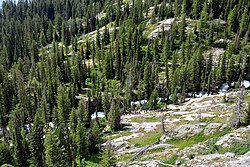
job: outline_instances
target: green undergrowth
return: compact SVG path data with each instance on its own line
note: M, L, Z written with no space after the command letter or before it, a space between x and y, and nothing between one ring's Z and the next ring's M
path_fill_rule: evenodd
M172 156L162 163L169 164L175 164L176 160L178 159L178 155L177 154L173 154ZM160 167L163 167L161 164Z
M129 122L136 122L140 123L147 122L160 122L161 120L161 118L159 117L152 117L154 116L150 117L146 117L138 116L139 117L135 117L131 118Z
M248 102L250 101L250 95L246 96L245 95L244 100Z
M225 148L217 147L217 151L222 154L228 152L232 152L236 154L237 155L242 155L250 151L250 136L246 141L242 142L237 142L231 143L233 144L229 147Z
M208 140L211 140L209 148L209 151L204 152L200 152L200 154L207 154L214 153L214 152L219 149L215 146L215 144L219 137L220 137L230 132L232 130L228 128L221 131L217 131L214 133L210 135L205 135L204 132L200 132L200 133L192 137L184 139L172 139L167 141L168 144L172 144L175 147L179 148L180 150L186 148L186 147L190 147L201 142L204 142ZM177 154L173 154L171 157L164 161L162 161L166 164L170 164L174 165L176 161L177 159L178 161L178 156ZM188 157L190 159L195 155L193 154L189 154ZM241 149L242 152L245 151L247 145L245 145L244 149ZM236 147L232 148L233 149Z
M135 155L131 154L123 154L118 158L118 162L123 162L127 161L133 157Z
M157 148L153 149L146 151L148 153L157 153L162 152L166 149L164 148Z
M132 134L132 132L126 131L121 131L117 132L112 135L104 136L103 139L107 140L111 140L124 136L128 136Z
M77 161L78 165L79 166L83 165L85 167L101 167L100 161L101 163L101 157L100 159L101 155L102 154L95 154L97 155L93 155L86 160L82 160L82 163L80 163L80 160Z
M143 147L154 143L158 141L159 141L160 137L161 137L162 133L154 131L152 132L144 133L144 135L139 137L133 138L132 138L128 141L136 146L138 146Z
M205 135L204 132L201 132L196 135L189 138L179 139L173 139L167 140L168 145L169 144L172 144L173 146L178 148L181 149L185 148L186 147L190 147L201 142L203 142L209 139L216 138L216 139L230 132L230 131L229 127L228 129L224 129L223 131L217 131L214 133L210 135Z
M94 162L90 161L86 161L85 167L100 167L103 166L99 163Z
M155 24L151 24L147 25L145 29L147 30L145 34L144 35L145 39L146 38L154 31L158 24L159 23L153 23Z

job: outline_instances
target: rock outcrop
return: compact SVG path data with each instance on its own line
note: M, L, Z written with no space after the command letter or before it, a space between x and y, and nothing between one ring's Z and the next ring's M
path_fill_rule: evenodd
M210 123L209 126L208 124L204 130L204 134L207 135L213 134L215 132L220 128L222 124L220 123Z
M231 146L234 142L245 142L243 141L247 138L244 136L248 136L250 133L250 124L249 126L240 128L233 131L232 132L225 135L219 139L216 143L216 145L221 147L224 148Z
M181 125L174 130L176 134L174 137L179 138L191 137L201 132L204 129L200 126L202 125L196 124L183 124L185 125Z

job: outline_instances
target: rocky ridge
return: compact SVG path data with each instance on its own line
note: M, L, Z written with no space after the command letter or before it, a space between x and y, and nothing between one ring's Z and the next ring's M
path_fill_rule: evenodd
M120 135L112 136L111 142L117 153L118 162L118 166L129 166L134 167L141 166L145 167L164 166L164 164L172 165L189 166L236 166L240 165L245 166L250 164L247 157L250 159L249 152L242 155L236 155L235 153L231 152L220 153L215 149L211 151L212 147L224 149L228 148L236 142L243 142L247 140L250 133L250 126L235 129L231 128L229 123L230 117L233 113L236 104L231 102L225 103L222 101L224 94L205 96L204 97L187 99L187 102L179 105L168 105L165 110L157 111L149 111L139 110L136 112L122 116L122 122L125 126L125 128L128 133L123 134L121 130ZM228 97L233 100L237 99L239 93L238 91L227 93ZM173 157L176 157L171 164L167 160L173 159ZM162 133L162 122L166 132ZM152 141L148 143L143 142L151 139ZM143 152L136 156L139 152Z

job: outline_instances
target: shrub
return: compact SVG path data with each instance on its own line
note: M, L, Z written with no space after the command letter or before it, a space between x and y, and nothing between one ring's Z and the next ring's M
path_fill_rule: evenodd
M178 158L178 156L179 155L175 154L171 156L168 160L164 161L164 163L169 164L173 164L173 166Z
M243 116L244 114L243 123L245 126L250 125L250 103L248 103L244 111L244 112Z

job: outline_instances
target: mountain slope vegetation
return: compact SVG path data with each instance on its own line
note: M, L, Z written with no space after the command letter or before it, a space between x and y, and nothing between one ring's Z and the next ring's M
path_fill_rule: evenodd
M221 86L226 83L232 88L240 88L244 80L250 80L250 4L249 0L131 0L21 0L16 3L8 0L3 2L0 12L0 135L0 165L7 164L19 167L34 166L83 166L87 164L91 166L100 164L108 166L115 166L117 160L112 158L114 153L109 143L104 149L101 144L106 142L107 136L124 128L122 123L123 115L139 110L158 110L174 104L178 105L186 102L187 98L194 97L201 93L211 95L217 94ZM105 113L103 118L98 117L99 112ZM159 132L154 132L152 137L155 133L159 137ZM157 120L162 118L151 118Z

